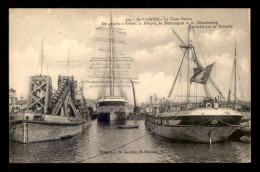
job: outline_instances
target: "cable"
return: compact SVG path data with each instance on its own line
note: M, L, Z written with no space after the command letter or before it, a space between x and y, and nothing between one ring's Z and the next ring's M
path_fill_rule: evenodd
M196 40L202 55L203 59L204 62L207 67L207 64L204 57L203 53L198 40L196 36L194 28L191 30L193 30L195 37Z
M241 82L239 70L239 65L237 60L237 70L238 74L239 84L241 95L242 100L244 100L243 90Z
M100 156L114 151L121 148L126 146L139 140L154 132L158 130L164 126L170 123L168 122L166 122L166 123L162 125L154 130L150 132L149 132L146 134L136 139L132 140L132 141L120 146L109 151L104 152L100 154L90 157L84 160L76 161L77 162L81 162L86 160L95 158ZM173 120L179 116L177 114L174 118L168 120Z

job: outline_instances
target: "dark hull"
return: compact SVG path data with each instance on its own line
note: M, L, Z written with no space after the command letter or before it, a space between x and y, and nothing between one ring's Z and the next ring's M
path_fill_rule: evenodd
M127 118L128 117L126 112L114 112L112 113L98 113L97 115L98 121L103 122L118 121L122 120L126 120Z
M145 125L149 132L152 132L160 136L175 140L181 141L185 141L201 143L211 143L223 141L227 139L233 132L235 132L238 126L205 126L185 125L174 125L176 126L164 125L155 123L148 120L146 120Z
M98 121L103 122L109 122L110 120L110 113L101 113L97 114L97 117Z
M204 115L202 116L187 116L169 117L156 117L156 119L167 119L169 120L174 118L176 120L180 120L180 123L177 124L181 125L223 125L239 125L241 120L242 116L238 116L232 115L232 116L214 115L215 116L209 115Z
M161 116L157 116L147 115L145 122L147 128L150 132L154 130L154 133L164 137L176 140L199 142L206 143L224 141L230 136L237 130L242 117L243 116L239 112L227 109L198 109L194 110L190 110L178 111L170 113L161 114Z
M117 128L124 129L138 128L140 126L138 125L121 125Z
M91 119L91 120L95 120L97 118L97 114L92 114Z

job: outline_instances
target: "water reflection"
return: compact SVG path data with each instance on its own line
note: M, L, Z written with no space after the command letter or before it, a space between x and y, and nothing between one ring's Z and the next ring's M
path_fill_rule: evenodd
M109 123L101 123L94 119L91 126L83 132L69 139L25 144L17 143L10 140L9 149L10 162L27 163L68 163L79 162L86 163L113 162L138 162L176 162L180 163L185 162L248 162L251 158L251 144L245 144L232 141L229 141L221 143L215 143L210 146L209 144L199 144L178 142L158 136L154 134L149 134L144 124L144 121L112 121ZM123 124L135 125L139 125L139 128L135 129L118 129L118 126ZM100 156L96 156L103 152L115 149L126 144L127 145L109 153ZM142 136L142 138L130 144L129 143Z
M195 143L187 143L173 140L161 137L157 135L153 134L153 139L154 137L153 143L160 151L161 158L168 162L175 162L179 163L186 162L222 162L220 163L227 162L250 162L251 156L251 144L247 144L231 141L227 141L219 143L215 143L211 145L207 144Z

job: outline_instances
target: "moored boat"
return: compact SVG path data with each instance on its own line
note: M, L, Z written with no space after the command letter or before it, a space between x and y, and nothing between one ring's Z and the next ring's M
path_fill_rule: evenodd
M194 47L190 38L190 33L193 28L189 24L187 43L185 43L173 29L173 32L178 38L182 44L180 47L184 49L184 54L176 76L168 96L166 103L160 106L154 106L151 113L146 115L145 125L149 131L161 136L176 140L209 143L224 141L236 131L242 118L242 114L235 110L227 108L223 108L224 102L224 98L222 93L210 76L211 71L215 63L213 63L205 67L202 66L197 57ZM176 91L176 97L186 97L186 102L173 102L175 101L170 102L170 98L174 90L177 80L181 83L181 76L185 71L187 75L186 83L187 88L186 96L178 95L178 88ZM206 95L204 97L201 101L197 101L197 87L194 86L194 90L193 94L194 102L190 102L191 92L191 83L202 85ZM213 89L218 93L217 97L212 97L208 88L208 80ZM192 77L190 77L190 72L192 65L190 62L194 62L194 67L193 69L194 73ZM187 69L182 69L184 59L187 60Z
M125 120L128 118L129 114L128 105L126 100L122 97L104 97L100 99L97 104L97 117L99 121L106 121L121 120Z
M9 124L11 125L10 138L15 141L23 143L27 143L45 141L56 140L71 137L81 132L89 126L91 126L90 119L86 118L69 117L65 117L40 114L41 113L34 113L27 112L23 113L18 113L14 120Z
M109 42L108 49L98 49L107 54L97 57L93 57L90 61L90 66L91 72L90 76L93 80L87 82L91 83L95 83L89 87L102 87L99 89L98 102L96 105L98 121L105 122L121 120L126 120L129 115L128 105L126 91L122 88L126 87L130 87L131 82L133 83L132 79L137 79L130 75L129 69L131 68L132 63L133 59L130 57L124 57L122 53L116 49L116 44L125 44L124 40L119 40L115 38L116 34L124 34L123 29L118 28L114 28L112 20L112 14L110 14L110 21L109 28L105 27L98 27L97 30L108 31L109 35L109 38L97 38L97 41Z
M147 114L145 123L148 130L151 131L155 130L154 133L164 137L176 140L197 142L208 143L223 141L227 139L233 132L235 132L239 125L242 115L238 112L231 109L223 108L219 109L209 108L197 108L199 109L187 110L182 110L174 112L164 113L159 113L156 115Z
M76 99L75 92L76 94L76 81L74 81L73 76L59 76L58 89L53 97L51 91L51 78L48 76L32 76L30 79L30 87L28 95L27 110L23 112L16 113L12 119L9 123L10 127L9 132L9 136L12 140L23 143L27 143L60 139L71 137L81 132L89 126L91 125L91 121L89 112L83 99Z

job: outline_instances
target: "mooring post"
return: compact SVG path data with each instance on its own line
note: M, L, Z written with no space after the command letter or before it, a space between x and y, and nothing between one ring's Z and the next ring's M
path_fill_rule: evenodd
M28 123L29 118L30 117L26 116L26 122L28 122L24 125L26 125L27 133L27 143L29 143L28 134L29 121Z

